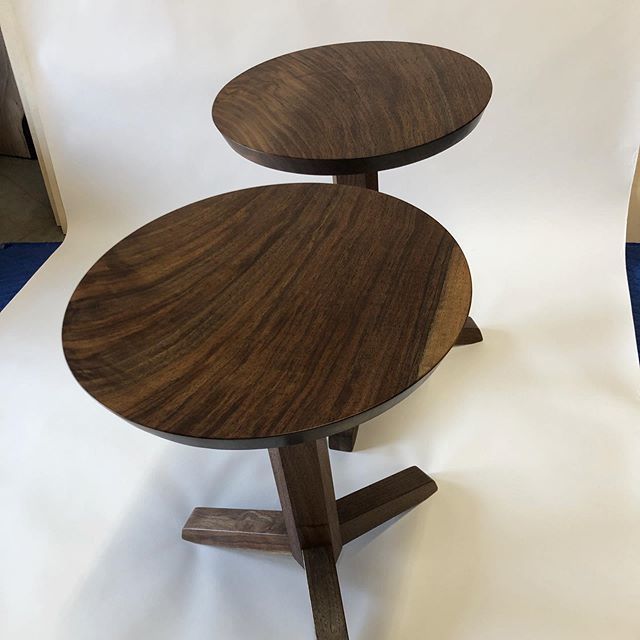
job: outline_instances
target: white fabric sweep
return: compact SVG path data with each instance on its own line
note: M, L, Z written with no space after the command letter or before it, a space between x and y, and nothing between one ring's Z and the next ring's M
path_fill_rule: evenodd
M90 398L73 379L63 359L60 330L67 299L86 270L109 246L140 225L181 205L214 194L259 184L315 180L260 168L233 153L213 127L209 111L215 93L238 72L277 54L331 42L380 39L426 42L457 50L478 60L492 75L495 93L482 121L469 138L434 159L380 174L380 189L425 209L449 228L467 254L474 280L473 316L484 332L484 343L455 349L417 392L387 413L361 427L356 454L331 453L338 496L415 463L438 481L440 491L413 511L346 547L337 565L352 639L512 640L636 640L640 633L640 381L624 267L626 209L640 130L640 6L635 0L535 1L498 0L302 2L127 0L79 1L9 0L1 12L12 12L30 67L32 84L68 218L69 234L61 247L0 315L0 637L9 640L301 639L314 637L304 573L290 558L201 547L181 541L180 528L194 506L278 508L267 453L202 450L170 443L131 427Z

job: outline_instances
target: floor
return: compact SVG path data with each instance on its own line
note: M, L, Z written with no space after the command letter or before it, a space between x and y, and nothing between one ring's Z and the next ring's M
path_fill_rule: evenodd
M34 274L60 245L59 242L46 243L39 242L37 243L7 243L0 245L0 311L4 308Z
M632 310L639 356L640 358L640 243L627 243L626 248L626 260Z
M61 229L57 225L49 201L37 160L24 159L0 156L0 244L22 242L61 242L64 236Z

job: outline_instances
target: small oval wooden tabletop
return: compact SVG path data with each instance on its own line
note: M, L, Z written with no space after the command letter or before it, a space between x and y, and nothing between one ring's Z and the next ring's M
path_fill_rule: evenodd
M426 213L396 198L356 187L321 184L293 184L251 188L206 199L160 217L119 242L92 266L72 295L63 323L63 352L76 379L94 398L129 422L175 441L215 448L257 448L283 446L338 433L381 413L410 392L451 349L466 319L471 301L471 280L464 254L450 234Z
M289 172L328 175L367 173L402 166L428 157L448 148L469 134L477 124L491 96L492 84L487 72L475 61L457 52L424 44L380 41L347 43L312 48L284 55L255 66L229 82L215 98L212 113L214 122L231 147L245 157L259 164Z

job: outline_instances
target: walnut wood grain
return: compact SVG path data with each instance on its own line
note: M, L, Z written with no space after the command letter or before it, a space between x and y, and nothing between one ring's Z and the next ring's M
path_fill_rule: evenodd
M467 345L477 343L483 341L483 337L480 329L470 316L468 317L456 342L457 346Z
M329 175L369 173L401 166L421 160L444 150L468 135L476 125L490 98L492 90L491 81L484 68L466 56L443 48L416 43L378 41L335 44L289 53L255 66L229 82L216 97L212 111L215 124L232 148L245 157L262 165L290 172Z
M377 173L369 173L367 174L339 175L333 177L334 184L341 184L365 188L377 191L379 186ZM358 431L358 426L351 429L329 437L329 448L345 452L352 452L355 448ZM482 335L479 329L473 320L469 317L465 322L464 326L456 341L456 345L464 345L476 343L482 340Z
M348 640L348 634L338 578L331 547L326 546L305 549L303 553L304 557L304 563L312 608L316 635L317 640Z
M371 189L377 191L378 189L378 174L375 172L366 174L340 175L333 177L333 183L354 186ZM346 431L330 436L328 441L329 449L336 450L347 452L351 452L354 450L358 432L358 425Z
M133 424L173 440L199 446L226 448L265 448L310 441L344 431L382 413L415 389L453 346L468 314L472 286L466 260L452 236L431 217L403 201L371 190L323 184L296 184L259 187L225 194L194 203L151 222L118 243L91 268L74 291L65 315L62 334L65 357L76 379L98 401Z
M342 540L326 438L315 441L276 449L270 449L269 453L282 508L292 554L305 568L313 614L316 636L320 640L336 640L348 637L346 624L335 563L342 547Z
M207 545L268 551L280 553L290 553L291 550L282 512L278 511L208 508L196 507L182 529L182 538L187 541Z
M342 547L342 542L326 439L320 439L315 441L276 449L270 449L269 452L277 488L280 499L292 554L302 564L301 551L313 547L328 546L337 560Z
M437 491L437 484L433 480L417 467L413 466L370 485L339 499L337 503L343 545L425 500Z

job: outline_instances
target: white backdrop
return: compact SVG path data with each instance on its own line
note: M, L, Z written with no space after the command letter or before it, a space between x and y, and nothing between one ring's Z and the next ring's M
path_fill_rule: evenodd
M37 101L68 216L69 234L62 247L0 315L0 637L8 639L297 639L314 635L304 576L292 559L193 546L180 540L180 527L194 505L277 508L277 498L265 452L212 452L175 445L134 429L106 411L81 390L67 370L60 345L60 326L68 297L86 269L118 239L150 219L187 202L244 186L306 179L257 167L231 152L210 122L210 104L220 86L248 66L286 51L335 41L393 39L427 42L458 50L478 60L491 73L496 91L483 120L472 136L437 158L381 174L381 188L430 212L450 229L466 251L474 277L473 315L486 335L483 344L455 349L418 393L361 429L357 454L332 454L337 491L340 495L414 463L436 478L441 490L424 505L345 549L338 566L352 639L421 638L440 640L638 640L640 629L640 435L637 365L623 261L626 207L640 131L640 7L636 0L439 0L263 1L159 0L12 0L3 10L13 10L31 67Z

